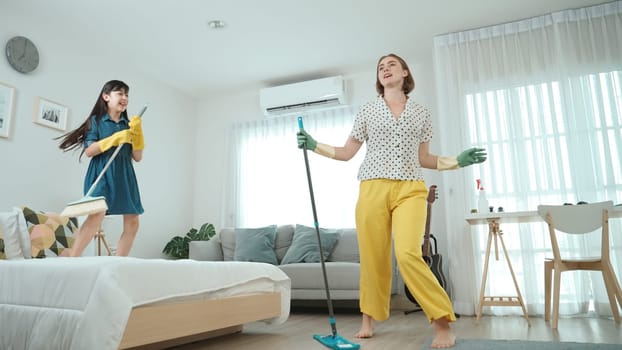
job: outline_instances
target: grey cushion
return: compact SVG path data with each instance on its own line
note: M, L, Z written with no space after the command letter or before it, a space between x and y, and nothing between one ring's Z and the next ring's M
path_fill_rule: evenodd
M317 289L324 290L325 287L323 277L322 269L320 263L294 263L296 264L279 265L279 268L289 276L291 280L292 289ZM340 262L327 262L325 265L328 283L331 291L334 290L358 290L359 286L360 272L358 263Z
M223 228L220 232L218 236L222 246L223 258L224 261L233 261L234 257L235 245L236 241L235 234L235 228Z
M189 259L197 260L202 261L223 261L223 253L221 248L221 244L214 239L206 241L189 241Z
M234 260L237 261L262 262L276 265L278 263L275 252L276 225L272 225L260 228L241 228L235 229L235 243Z
M328 259L328 261L334 261L360 263L360 256L358 248L358 243L357 238L356 229L352 228L346 228L341 230L338 240L331 254Z
M275 245L275 250L278 261L281 261L291 244L294 231L294 226L289 224L277 226ZM223 261L232 261L234 257L235 245L236 238L235 237L235 229L230 227L221 229L218 235L212 239L217 238L220 242L222 246Z
M280 263L284 257L287 251L291 245L294 232L294 225L281 225L277 227L276 235L275 248L277 259Z
M291 246L281 261L281 265L306 262L307 263L320 262L320 253L316 230L315 228L302 225L296 225ZM324 260L326 260L332 251L338 239L339 230L320 228L320 234L324 256Z

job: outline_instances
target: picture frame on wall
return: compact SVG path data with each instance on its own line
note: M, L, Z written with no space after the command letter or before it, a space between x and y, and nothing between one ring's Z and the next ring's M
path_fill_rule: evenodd
M68 118L68 107L45 98L37 97L35 101L34 118L34 122L38 124L62 131L66 131Z
M10 130L13 111L14 98L15 94L15 88L7 84L0 82L0 137L8 138L10 135Z

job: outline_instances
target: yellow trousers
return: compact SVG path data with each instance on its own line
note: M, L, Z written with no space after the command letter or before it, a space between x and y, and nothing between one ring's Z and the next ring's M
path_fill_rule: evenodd
M360 311L379 321L385 320L389 318L392 276L391 239L393 235L396 259L404 282L420 305L430 322L436 319L445 317L451 322L455 321L455 316L450 299L422 257L421 245L425 229L428 190L424 181L408 181L378 179L361 181L358 201L356 207L356 218L357 234L360 256Z

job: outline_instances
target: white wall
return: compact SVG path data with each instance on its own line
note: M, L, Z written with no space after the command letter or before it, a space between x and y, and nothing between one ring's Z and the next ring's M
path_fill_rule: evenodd
M0 81L15 87L16 94L9 138L0 138L0 211L7 211L16 206L28 206L36 210L60 212L69 202L82 198L83 177L88 165L88 158L83 157L82 162L78 162L78 153L62 153L55 138L63 132L32 123L35 97L41 96L69 107L69 129L73 129L83 122L92 108L104 83L112 79L124 80L130 87L130 113L137 113L145 102L150 104L143 121L146 143L143 161L135 165L145 212L141 217L141 226L131 255L142 257L160 257L162 248L173 235L184 234L192 223L192 205L194 176L196 103L193 99L159 82L136 73L124 64L123 56L130 54L119 52L107 53L104 46L93 43L98 50L90 52L86 43L70 46L60 42L47 22L2 10L0 14L0 41L3 47L7 40L16 34L30 37L38 46L41 58L40 65L34 72L24 75L13 70L4 58L0 59ZM121 231L121 219L116 217L106 221L105 228L108 242L115 246Z

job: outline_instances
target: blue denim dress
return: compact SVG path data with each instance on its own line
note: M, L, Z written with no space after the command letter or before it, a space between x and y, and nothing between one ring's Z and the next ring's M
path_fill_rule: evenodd
M144 212L142 205L137 181L133 165L131 144L121 144L121 149L91 195L93 197L104 196L108 207L107 215L140 214ZM107 114L97 120L96 116L91 116L91 127L85 136L84 147L88 147L92 143L107 137L118 131L129 129L128 118L122 117L118 123L114 121ZM114 152L115 146L105 152L91 158L84 182L84 193L86 194L91 186L95 181Z

